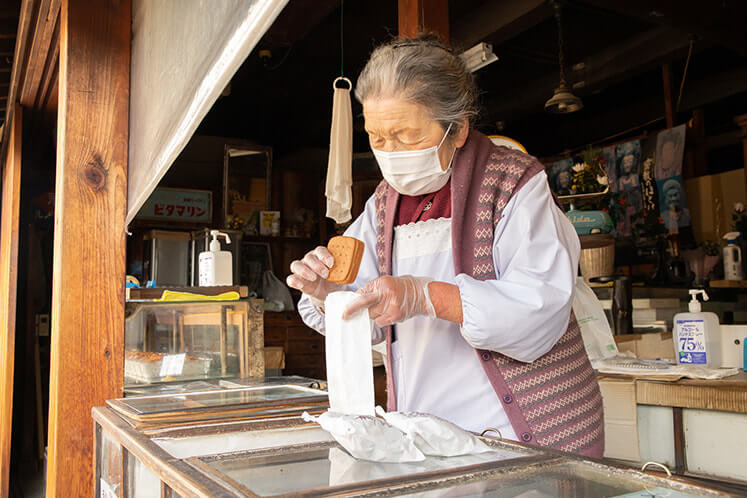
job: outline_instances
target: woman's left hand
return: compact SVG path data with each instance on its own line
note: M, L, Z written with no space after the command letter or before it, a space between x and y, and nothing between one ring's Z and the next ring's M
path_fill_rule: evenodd
M428 284L432 279L421 277L414 277L409 275L399 277L385 276L376 278L358 290L359 296L350 303L343 313L343 319L346 319L362 309L368 309L370 317L381 327L404 321L414 316L425 315L435 318L436 314L428 292Z

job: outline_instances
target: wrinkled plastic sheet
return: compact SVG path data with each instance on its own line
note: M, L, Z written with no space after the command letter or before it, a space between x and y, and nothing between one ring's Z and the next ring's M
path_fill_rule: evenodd
M132 220L178 155L237 70L285 6L288 0L134 0L132 8L132 31L130 101L130 129L127 224Z

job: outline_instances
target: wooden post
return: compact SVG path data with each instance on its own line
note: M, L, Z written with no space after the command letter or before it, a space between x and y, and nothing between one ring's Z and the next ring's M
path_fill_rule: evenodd
M0 496L4 497L9 496L9 482L13 402L14 356L15 352L17 273L19 238L20 188L21 165L22 129L21 108L16 106L12 122L5 125L11 127L5 164L2 169L2 210L0 216Z
M127 181L131 1L62 0L60 17L59 90L51 338L50 390L47 496L91 496L93 492L93 431L91 408L110 398L121 397L123 385L125 242L126 187Z
M675 119L674 114L672 98L671 73L671 67L669 63L662 64L662 74L664 98L666 124L668 129L673 128Z
M448 0L398 0L398 28L400 37L412 37L423 31L431 31L436 33L447 46L450 40L449 31Z
M747 190L747 114L743 114L735 117L735 121L737 125L741 127L741 134L743 149L743 157L744 155L743 165L745 173L745 185Z

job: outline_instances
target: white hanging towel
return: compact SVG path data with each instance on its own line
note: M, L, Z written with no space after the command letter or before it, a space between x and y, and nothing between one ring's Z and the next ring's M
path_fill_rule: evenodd
M343 414L375 416L374 403L373 371L371 349L372 322L368 314L368 310L361 310L346 320L342 319L343 311L351 300L359 296L357 293L347 291L331 292L325 300L326 330L325 339L327 378L330 411Z
M348 78L338 77L333 83L333 111L330 138L330 148L326 181L325 195L327 199L327 207L326 216L332 219L339 224L351 220L351 213L352 195L351 191L352 181L352 112L350 96L352 84ZM348 84L348 88L337 88L337 81L343 81Z

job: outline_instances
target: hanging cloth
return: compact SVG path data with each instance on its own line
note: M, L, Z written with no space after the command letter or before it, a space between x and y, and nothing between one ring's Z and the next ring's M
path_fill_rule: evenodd
M326 216L332 219L339 224L351 220L352 191L352 112L350 94L352 83L348 78L338 77L333 83L333 102L332 121L330 137L330 148L326 181L325 195L327 199L327 207ZM341 88L337 86L338 81L347 82L348 88Z

